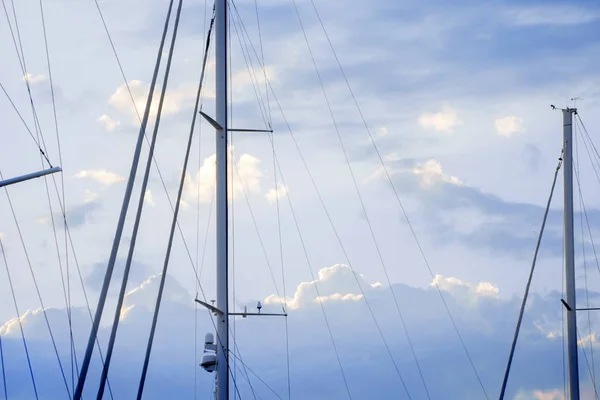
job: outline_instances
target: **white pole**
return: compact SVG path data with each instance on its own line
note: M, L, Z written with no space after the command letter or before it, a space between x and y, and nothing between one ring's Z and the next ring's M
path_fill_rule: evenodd
M222 127L216 131L216 202L217 268L217 308L223 312L217 315L217 400L228 400L229 396L228 355L228 230L227 164L227 150L228 145L227 136L228 131L227 104L228 91L227 82L228 71L227 60L227 0L216 0L215 7L216 89L216 122Z
M574 268L574 238L573 215L573 163L572 156L573 152L572 121L573 114L576 113L576 109L571 108L562 109L563 115L564 168L563 166L564 178L564 240L565 262L566 288L566 301L569 307L567 311L567 337L568 359L569 389L569 400L580 400L579 387L578 354L577 337L576 306L576 290Z

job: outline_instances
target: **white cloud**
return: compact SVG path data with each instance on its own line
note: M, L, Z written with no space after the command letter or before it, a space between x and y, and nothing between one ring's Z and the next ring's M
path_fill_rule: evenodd
M204 159L202 166L193 178L191 174L186 175L184 189L184 200L189 203L194 202L207 203L211 201L215 189L216 167L216 153ZM262 174L259 168L260 160L249 154L245 153L240 155L233 169L230 163L228 170L228 176L234 176L233 187L233 194L230 187L229 193L230 198L236 199L238 195L243 195L244 189L247 194L260 192L260 182ZM231 146L229 151L229 160L236 160Z
M514 400L564 400L563 390L554 389L548 390L542 390L536 389L536 390L524 392L525 391L520 391L514 398Z
M133 80L129 82L129 87L131 91L131 97L125 84L120 85L110 97L109 102L113 107L120 111L130 113L132 117L132 123L136 124L140 123L132 103L132 96L141 118L143 115L146 104L149 88L149 84L138 80ZM175 114L182 110L188 102L191 103L195 98L197 91L197 83L185 83L180 85L175 89L167 90L163 104L162 115L166 116ZM150 112L151 118L157 114L160 96L160 84L155 89ZM205 93L205 98L212 97L207 93Z
M506 13L508 21L512 24L518 26L558 25L558 26L583 24L595 21L600 19L600 14L589 9L570 5L545 5L538 7L528 7L511 9Z
M412 169L412 173L416 175L420 178L422 186L429 187L435 185L436 183L443 182L449 183L457 185L461 185L462 183L457 177L445 175L440 163L434 159L430 159L424 163L418 165Z
M288 192L288 190L286 186L278 182L277 189L273 188L268 191L266 195L266 197L269 203L274 203L277 199L281 199L283 197L287 196Z
M144 200L149 206L154 207L155 207L156 204L153 198L152 192L149 188L145 193Z
M32 85L34 85L45 81L46 77L45 76L41 74L37 75L33 75L29 73L27 73L21 78L23 81L27 81Z
M514 136L516 134L521 133L526 131L523 124L523 119L517 116L507 116L495 120L495 126L497 134L501 136L508 137Z
M595 347L597 346L598 342L597 338L595 333L591 333L583 337L577 341L577 342L580 347L589 348L590 346Z
M86 178L94 180L107 185L116 183L124 181L125 179L117 174L103 169L97 170L83 170L78 172L75 176L77 178L82 179Z
M113 131L116 127L120 125L120 122L114 120L107 115L103 114L97 119L103 126L107 131Z
M323 268L318 273L317 279L312 281L303 282L299 284L293 297L286 298L285 303L288 309L295 310L311 304L318 303L320 300L324 302L341 301L357 301L363 299L363 295L357 287L356 280L352 271L349 266L342 264L336 264L332 266ZM284 299L276 295L270 295L264 299L264 303L270 305L277 305L282 303ZM367 289L375 289L381 287L380 283L367 284L359 273L359 282Z
M445 277L439 274L438 273L430 284L433 287L437 286L441 290L453 293L462 290L466 290L477 297L496 297L499 292L499 288L494 285L490 282L480 282L476 284L466 282L454 277Z
M436 113L424 113L419 116L418 122L421 127L428 129L433 129L436 131L446 133L453 133L454 127L462 123L458 116L457 112L452 108L445 106L442 110Z

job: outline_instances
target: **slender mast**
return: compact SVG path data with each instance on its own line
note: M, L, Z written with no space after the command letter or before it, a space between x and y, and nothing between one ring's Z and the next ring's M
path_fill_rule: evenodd
M229 330L228 295L228 207L227 186L228 142L227 138L228 130L228 117L227 113L228 99L227 74L228 69L227 60L228 51L227 44L227 0L216 0L215 4L216 92L216 121L221 129L216 129L216 196L217 274L217 308L223 312L217 315L217 368L216 372L217 400L229 400L228 334Z
M576 290L574 268L574 235L573 212L573 153L572 122L573 114L577 113L576 108L567 108L562 110L563 116L564 168L563 166L564 180L564 240L566 287L566 301L568 305L567 314L567 337L568 359L569 389L569 400L580 400L579 387L578 354L577 339L576 304Z

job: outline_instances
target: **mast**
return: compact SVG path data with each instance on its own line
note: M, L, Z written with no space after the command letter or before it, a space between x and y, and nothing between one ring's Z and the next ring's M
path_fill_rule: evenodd
M576 305L576 290L574 268L574 236L573 213L573 161L572 156L573 152L572 127L572 122L573 114L577 113L577 108L567 108L562 110L563 114L563 133L564 155L564 240L566 287L567 319L567 338L568 360L569 390L569 400L580 400L579 387L578 355L577 338Z
M227 138L228 130L227 100L228 96L228 89L227 82L228 72L227 57L228 53L227 42L227 0L216 0L215 4L216 94L216 207L217 275L217 298L216 307L222 312L216 315L217 321L217 367L216 372L217 400L229 400L228 354L229 350L228 341L229 326L228 299L228 209L227 186L228 142Z

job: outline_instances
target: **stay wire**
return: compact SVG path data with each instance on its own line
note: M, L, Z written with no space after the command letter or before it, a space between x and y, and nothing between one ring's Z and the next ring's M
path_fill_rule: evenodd
M579 198L580 208L580 215L581 239L583 263L586 302L588 325L588 332L590 339L591 367L592 380L595 382L596 378L595 368L594 353L592 338L591 311L589 310L590 306L587 267L586 252L585 250L583 214L587 214L584 207L582 190L579 178L580 164L579 155L578 136L577 123L574 127L575 158L576 162L575 167L575 172Z
M237 358L242 365L251 373L277 397L278 399L283 400L281 396L273 389L257 374L249 367L243 361L241 358L234 354L233 354L235 358Z
M13 30L8 11L4 0L2 0L3 7L17 56L20 65L28 95L34 121L34 128L39 139L34 139L40 151L48 163L51 169L52 165L47 155L47 149L41 129L31 90L25 57L22 44L14 0L11 0L13 19L14 17L15 30ZM44 150L41 149L43 145Z
M246 379L247 380L253 396L254 400L257 400L257 394L253 386L249 376L248 373L248 369L245 364L242 364L243 368L244 375ZM233 343L234 345L234 352L233 350L234 357L234 368L236 368L236 364L235 361L237 361L237 359L238 355L241 360L242 358L241 352L237 343L237 342L234 337ZM231 332L231 327L230 330Z
M173 4L175 0L170 0L167 14L157 55L151 83L146 102L143 119L141 119L140 130L137 139L129 176L115 235L113 242L105 276L103 282L93 323L88 341L80 375L74 396L74 400L80 400L83 391L88 370L104 307L114 268L129 205L140 158L143 139L146 135L146 129L158 74L162 57L162 53L168 29ZM107 359L103 368L103 374L107 364L110 360L110 355L107 354ZM99 6L97 10L101 13Z
M20 314L12 280L4 246L3 243L2 238L0 238L0 253L2 253L3 258L7 275L8 281L11 291L12 298L20 331L26 357L31 380L36 399L39 399L36 382L35 379L31 362L31 360L28 348L26 341ZM4 388L6 399L9 397L6 394L6 380L4 376L4 363L3 366Z
M96 4L98 12L104 27L118 65L125 85L129 94L133 107L139 121L143 121L140 115L132 92L129 83L125 74L109 30L106 24L101 8L99 7L98 0L94 0ZM199 288L204 300L206 301L206 296L200 281L198 271L195 266L193 257L192 257L191 252L179 223L177 221L177 227L181 237L188 258L196 279ZM155 157L153 155L153 161L162 187L167 199L167 201L172 211L174 211L174 207L172 202L163 176L161 170ZM147 143L150 141L144 131L144 137ZM210 311L207 311L207 315L211 315ZM214 14L214 5L213 7L213 16Z
M138 390L137 399L141 400L145 382L156 328L169 262L182 196L193 138L195 125L198 113L201 94L204 79L210 41L210 34L212 30L212 23L207 38L207 43L200 76L188 141L182 169L179 187L164 263L160 281L156 303L149 337L141 376ZM183 0L180 0L173 29L173 35L168 58L157 118L155 125L155 132L158 128L158 124L166 90L168 77L175 45ZM150 173L151 161L149 157L146 173ZM143 199L141 199L140 209L143 204ZM153 145L155 138L153 137Z
M383 158L365 118L360 106L339 59L315 4L314 0L310 0L332 51L358 112L371 142L384 171L387 179L392 189L401 210L426 266L432 278L435 278L432 270L423 248L412 225L398 193L392 180L388 169L384 162ZM439 286L434 280L434 285L439 294L447 313L449 317L463 349L474 372L486 399L490 399L489 398L482 381L455 321Z
M60 371L69 397L71 396L69 388L64 370L53 333L49 321L46 310L37 281L31 262L29 255L15 210L14 209L10 195L7 187L4 187L11 212L17 229L20 240L27 262L32 278L34 285L44 318L51 340L52 344L59 366ZM0 170L0 179L4 179L2 172Z
M506 389L511 368L514 355L524 313L537 260L538 255L542 240L548 214L550 210L552 200L559 172L563 162L564 146L560 153L559 161L554 173L553 181L543 217L542 222L535 249L529 275L519 313L507 364L504 375L501 389L499 397L500 400L504 399Z
M2 379L3 383L4 399L8 400L7 387L7 385L5 373L5 367L3 350L2 345L2 337L0 334L0 366L2 370Z
M193 367L194 375L194 400L197 400L198 357L198 303L194 301L194 363ZM196 255L195 259L196 269L199 265L200 235L200 185L197 184L197 206L196 213L197 211L196 228ZM202 124L198 124L198 172L202 166L201 152L202 148L201 144L202 134ZM204 23L203 30L203 42L206 42L206 24L208 0L204 0L204 15L203 19ZM195 281L195 298L198 298L198 283ZM202 109L203 98L201 93L200 111ZM207 227L209 226L209 222L207 222Z
M349 398L352 399L352 396L349 387L347 378L341 362L341 360L329 322L319 291L317 282L303 237L300 230L299 223L295 214L289 193L286 197L287 197L294 222L295 227L299 236L305 258L307 262L307 266L312 277L319 302L328 332L344 384ZM287 120L281 104L278 99L269 80L267 80L269 88L273 96L273 98L281 114L285 124L290 134L295 142L295 136ZM281 179L285 187L285 179L279 163L276 156L276 161L281 178ZM247 36L248 34L242 20L240 19L240 27ZM251 44L254 55L258 58L256 50ZM234 8L237 13L237 10L233 2ZM303 158L301 151L299 156ZM304 163L305 169L306 167L306 163ZM269 137L272 140L271 134Z
M7 91L3 84L0 81L0 87L13 108L24 125L27 131L37 147L40 153L51 167L52 165L48 157L44 151L41 147L40 144L33 134L27 123L25 121L22 115L16 106L16 105Z
M292 0L301 26L313 65L315 69L322 92L324 96L327 107L332 120L337 137L356 192L361 205L362 211L369 229L370 234L388 283L389 289L392 296L407 339L422 383L426 393L427 398L431 399L429 391L409 333L395 293L394 292L385 262L366 208L362 195L360 190L346 149L327 93L311 47L308 40L295 0ZM357 284L360 284L357 279Z
M586 362L587 369L591 379L594 390L595 395L595 399L599 399L600 398L597 391L596 384L595 380L592 375L592 369L590 368L590 364L587 355L586 351L582 351L582 353ZM583 339L578 328L577 331L578 341L580 341Z
M51 65L47 31L46 26L44 9L42 0L39 0L40 10L43 32L48 74L52 103L54 123L57 143L59 162L64 170L64 165L63 161L59 127L57 113L55 90L53 75ZM67 284L67 290L68 306L67 304L69 329L71 348L72 390L74 390L74 384L73 361L75 364L75 369L78 375L77 359L76 356L72 325L71 296L69 264L69 257L67 237L66 226L66 215L63 215L64 240L65 244L65 261ZM60 174L62 194L62 202L66 207L64 173ZM60 254L59 256L59 264L60 262Z

